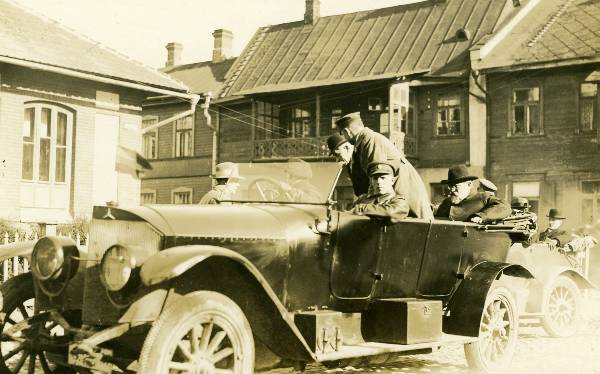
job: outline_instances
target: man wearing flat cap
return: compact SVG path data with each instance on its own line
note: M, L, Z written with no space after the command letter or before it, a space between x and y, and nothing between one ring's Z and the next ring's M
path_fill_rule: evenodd
M392 222L397 222L407 217L409 213L409 207L406 200L395 192L394 187L396 170L393 164L382 162L373 162L368 165L368 169L371 187L369 192L358 197L351 211L355 214L369 216L369 217L389 220Z
M468 221L481 224L488 223L506 218L511 214L511 206L503 200L486 191L477 191L476 176L470 175L465 165L458 165L450 168L448 172L448 179L440 182L448 185L450 195L439 205L435 211L435 217L446 218L457 221Z
M373 162L385 162L393 164L397 172L397 176L394 187L397 194L406 198L410 208L411 215L418 218L433 219L428 193L424 183L416 170L401 153L391 141L383 135L365 127L360 117L360 113L356 112L345 115L336 121L336 125L340 131L354 147L350 174L355 195L359 196L369 191L368 165Z
M239 187L239 180L244 178L239 175L238 165L232 162L224 162L216 165L215 169L215 173L209 176L216 181L216 183L211 190L206 193L199 202L199 204L219 204L221 200L231 200Z
M566 218L557 208L551 208L547 216L549 220L549 227L545 230L539 233L539 241L545 241L549 242L555 246L563 247L574 238L567 231L559 229L563 223Z

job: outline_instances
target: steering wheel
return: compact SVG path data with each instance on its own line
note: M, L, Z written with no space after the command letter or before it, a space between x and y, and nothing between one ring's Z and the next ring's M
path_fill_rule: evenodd
M281 183L276 180L272 178L266 177L258 177L248 184L248 199L252 199L255 195L259 199L263 201L292 201L291 196L282 188Z

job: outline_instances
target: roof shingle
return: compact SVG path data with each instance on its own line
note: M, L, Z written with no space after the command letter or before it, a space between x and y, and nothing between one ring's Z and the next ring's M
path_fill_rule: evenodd
M557 63L579 59L583 62L600 59L600 0L544 0L513 29L511 33L486 56L482 60L478 67L482 69L505 68L518 69L525 65L534 65L548 63Z
M150 67L145 66L73 31L68 29L57 22L50 20L25 9L6 0L0 0L0 56L52 66L90 74L180 91L187 89L184 85Z
M448 63L456 68L454 72L465 70L469 63L468 49L484 36L492 33L502 18L507 15L505 1L493 0L431 0L418 3L319 18L315 25L296 22L260 28L234 66L223 91L222 96L291 89L372 79L428 72L432 75L448 73L447 68ZM455 37L457 29L466 28L471 37L468 41Z

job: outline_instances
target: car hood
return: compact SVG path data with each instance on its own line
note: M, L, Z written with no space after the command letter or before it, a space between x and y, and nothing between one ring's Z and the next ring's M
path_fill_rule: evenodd
M149 223L166 236L210 237L219 238L270 239L289 239L295 232L304 231L317 220L325 218L326 210L325 206L269 204L227 205L149 205L134 207L119 207L119 208L100 206L94 208L94 219L143 220Z

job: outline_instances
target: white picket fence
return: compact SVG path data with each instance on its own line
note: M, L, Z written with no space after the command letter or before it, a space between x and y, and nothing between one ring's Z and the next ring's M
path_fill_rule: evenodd
M26 258L15 256L14 257L8 258L2 261L2 274L1 281L4 282L13 277L19 274L25 273L29 271L29 262ZM18 234L12 237L6 232L3 239L3 244L8 244L26 241L37 241L38 237L37 232L32 238L20 237ZM75 236L70 234L64 235L58 235L61 236L65 236L74 240L78 247L85 246L87 245L87 235L82 237L79 233ZM0 257L2 257L2 253L0 253Z

